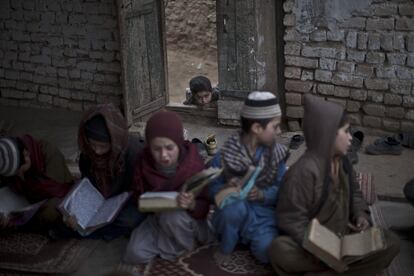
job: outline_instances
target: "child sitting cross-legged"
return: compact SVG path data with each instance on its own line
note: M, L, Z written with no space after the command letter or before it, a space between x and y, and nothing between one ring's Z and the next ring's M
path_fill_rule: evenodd
M198 242L205 242L210 237L206 219L209 209L209 205L206 188L197 197L192 193L180 192L182 187L186 180L204 168L204 163L194 144L184 140L182 122L175 112L161 111L152 116L147 123L145 132L147 145L138 155L135 170L133 185L137 196L146 192L179 191L177 199L179 210L150 213L140 226L134 230L131 236L124 259L125 262L134 264L150 262L154 257L158 256L164 259L171 260L195 248Z
M217 206L212 220L214 228L220 242L220 251L224 259L233 251L239 242L249 246L253 255L264 264L269 262L267 251L274 237L278 235L275 213L276 199L281 179L285 170L285 162L288 152L286 147L276 142L275 137L280 134L281 110L277 99L271 92L251 92L246 100L241 112L241 130L230 137L223 147L212 161L212 167L219 167L223 168L224 175L214 181L209 187L210 197L214 198L222 191L234 185L247 193L245 197L234 198L225 205ZM250 190L246 191L241 180L251 167L260 169L254 182L248 185L254 184Z

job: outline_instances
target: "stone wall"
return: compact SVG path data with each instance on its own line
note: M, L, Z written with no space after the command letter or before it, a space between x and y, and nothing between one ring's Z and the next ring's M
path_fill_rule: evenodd
M294 130L299 129L304 114L303 97L304 93L313 93L344 106L349 113L354 124L372 128L396 132L414 130L414 2L410 0L286 0L284 4L285 46L285 69L286 111L290 129Z
M217 53L216 16L216 0L164 0L165 5L166 27L166 32L167 46L169 50L182 51L197 56L211 56L215 57Z
M23 106L54 106L78 110L83 110L96 103L113 102L118 105L121 101L119 38L115 0L0 0L0 72L0 104Z

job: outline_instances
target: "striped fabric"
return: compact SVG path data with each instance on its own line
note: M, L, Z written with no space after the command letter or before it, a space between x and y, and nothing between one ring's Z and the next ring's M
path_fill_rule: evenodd
M10 138L1 138L0 141L0 175L5 176L12 176L16 174L20 166L20 154L17 142Z
M358 173L356 174L357 182L358 182L363 195L363 197L365 200L369 205L373 205L377 200L377 196L374 184L373 183L373 178L371 173Z

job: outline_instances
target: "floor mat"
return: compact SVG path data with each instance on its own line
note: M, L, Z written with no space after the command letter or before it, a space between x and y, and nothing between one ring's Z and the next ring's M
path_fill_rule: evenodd
M250 276L261 276L274 275L271 267L262 265L252 256L247 248L238 248L224 261L217 253L217 243L200 247L194 251L187 254L174 261L168 261L157 258L147 265L132 265L120 264L117 270L126 271L138 275L144 275L171 276L175 275L188 276L233 276L237 275Z
M37 234L25 233L12 233L0 237L0 275L20 275L17 272L36 273L43 274L70 273L75 271L86 258L96 247L101 241L89 240L79 240L75 239L56 241L52 241L46 236ZM17 271L14 274L10 271Z

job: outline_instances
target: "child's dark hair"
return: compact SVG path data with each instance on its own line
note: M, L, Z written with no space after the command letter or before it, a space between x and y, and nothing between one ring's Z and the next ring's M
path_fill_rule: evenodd
M344 111L341 117L341 119L339 123L338 129L343 127L347 124L351 122L350 118L347 112L345 111Z
M196 76L190 80L189 86L192 93L196 93L204 91L212 92L212 88L210 80L207 77L203 76Z
M254 123L258 123L262 128L266 128L270 121L272 121L273 118L259 119L252 119L241 117L241 128L244 133L249 133L251 128Z

